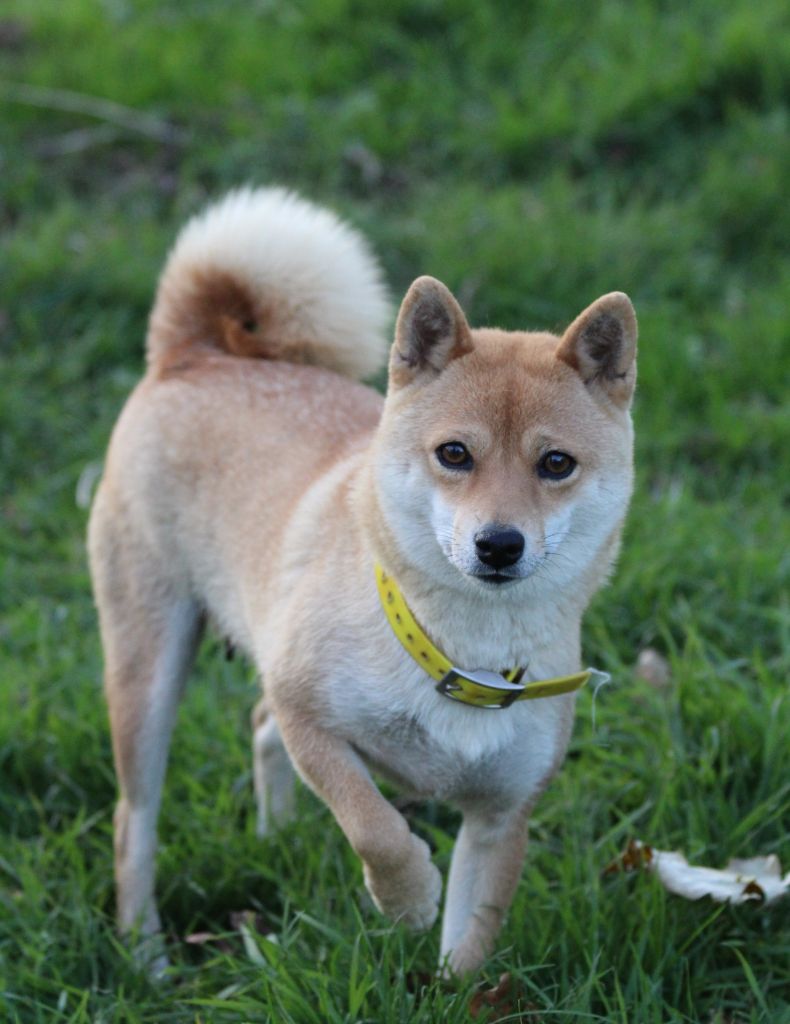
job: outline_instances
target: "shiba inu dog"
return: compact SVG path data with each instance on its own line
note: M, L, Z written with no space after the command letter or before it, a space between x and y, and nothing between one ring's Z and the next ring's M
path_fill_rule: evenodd
M447 882L441 941L442 969L458 974L475 970L487 957L520 877L530 810L565 757L577 690L589 674L580 670L580 624L585 607L612 567L632 487L632 428L629 409L635 382L636 319L629 298L616 292L595 300L561 335L470 328L457 300L439 280L418 277L402 301L391 349L386 398L357 382L379 369L387 353L388 300L376 262L362 239L334 216L280 189L233 192L184 228L165 267L150 320L146 372L117 422L89 524L89 551L105 656L105 678L120 796L115 819L116 876L120 927L152 936L160 929L153 890L156 825L170 736L182 687L206 619L256 662L265 693L253 716L254 776L261 836L292 815L295 772L329 807L363 865L364 881L376 905L393 920L427 930L437 917L442 885L428 847L378 790L374 773L412 793L448 801L464 814Z

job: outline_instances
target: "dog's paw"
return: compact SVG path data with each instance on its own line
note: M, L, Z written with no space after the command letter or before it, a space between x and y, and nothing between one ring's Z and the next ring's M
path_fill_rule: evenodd
M440 965L439 975L442 979L447 980L466 977L477 973L487 959L487 948L482 946L479 942L471 941L461 942L461 944L444 956Z
M136 971L146 976L153 983L161 982L166 978L170 965L166 952L165 940L161 933L156 933L137 940L132 947L132 963Z
M413 931L422 931L429 929L435 922L438 912L442 886L441 874L431 861L429 848L425 842L411 834L407 854L398 863L381 868L365 863L364 868L365 884L379 910L394 921L405 925Z

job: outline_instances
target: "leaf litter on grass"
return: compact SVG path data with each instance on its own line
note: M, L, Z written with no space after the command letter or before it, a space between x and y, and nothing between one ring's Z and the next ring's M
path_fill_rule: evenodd
M643 869L654 873L669 892L694 901L708 896L715 901L735 904L748 903L761 903L768 905L790 894L790 871L782 877L780 861L776 855L761 856L744 859L731 859L722 870L689 864L684 855L677 851L664 851L632 838L624 851L604 869L604 875Z

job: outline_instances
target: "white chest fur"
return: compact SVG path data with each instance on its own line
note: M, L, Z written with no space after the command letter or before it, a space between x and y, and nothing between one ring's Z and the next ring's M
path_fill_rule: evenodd
M503 710L486 710L459 704L436 692L434 681L404 653L388 650L377 666L361 672L359 664L335 675L328 689L333 728L344 735L373 767L410 792L464 803L471 799L498 799L526 801L543 784L565 752L575 694L522 702Z

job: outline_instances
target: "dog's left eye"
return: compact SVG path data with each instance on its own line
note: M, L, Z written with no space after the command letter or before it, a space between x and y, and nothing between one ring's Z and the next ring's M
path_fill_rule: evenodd
M540 477L557 480L568 478L577 465L576 459L566 453L558 451L550 451L543 456L539 462L537 469Z
M465 445L459 442L449 442L439 446L436 450L436 454L440 463L447 468L457 470L470 470L473 464L473 460Z

